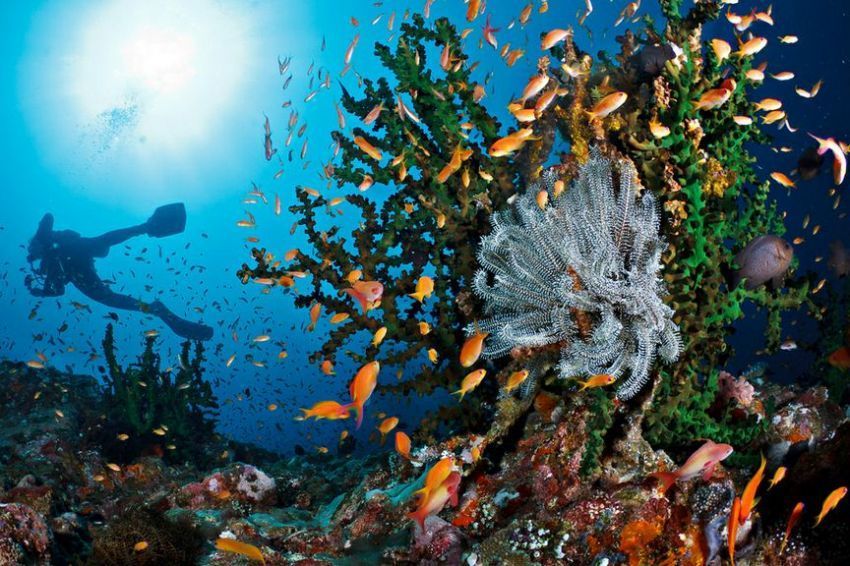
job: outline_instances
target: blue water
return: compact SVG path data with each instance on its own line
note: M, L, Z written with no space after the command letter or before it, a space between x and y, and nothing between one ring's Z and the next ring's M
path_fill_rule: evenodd
M115 288L149 301L158 297L179 314L215 327L215 336L208 344L207 374L223 404L219 428L225 434L279 451L333 442L343 427L333 423L319 427L292 421L298 408L322 399L341 398L354 369L340 355L335 376L325 376L306 356L321 344L322 329L306 334L307 312L293 309L291 296L278 289L266 296L259 285L242 286L234 273L249 258L249 233L278 255L306 243L288 232L294 220L287 210L297 185L322 186L316 171L331 155L329 132L337 127L333 103L342 85L357 93L353 72L339 79L344 51L356 32L362 35L353 59L355 71L373 79L385 73L371 52L373 42L388 40L387 17L396 12L395 32L406 9L421 11L423 2L346 3L320 2L199 2L198 21L183 23L189 31L219 13L218 23L239 20L239 29L221 43L245 46L241 60L219 45L198 45L201 60L217 52L213 75L239 76L237 88L223 95L214 79L169 104L182 112L159 120L157 127L145 127L158 101L132 92L116 102L85 101L86 117L80 112L79 85L95 93L118 71L106 68L93 72L79 60L80 37L97 13L115 2L50 1L4 2L0 8L0 184L4 196L0 219L2 277L0 284L0 350L11 359L30 360L43 352L51 366L93 373L101 360L88 361L90 353L99 351L109 309L88 300L72 287L59 299L37 300L23 286L27 242L44 212L54 213L57 229L72 229L90 236L145 220L157 205L178 201L186 203L189 221L185 233L163 239L137 238L119 246L96 265L102 277L115 281ZM776 24L768 37L793 32L801 40L791 47L772 40L765 53L769 71L794 70L798 78L786 84L767 79L759 94L781 97L798 134L778 133L776 144L795 148L789 154L758 153L763 171L790 171L807 142L803 130L850 140L850 69L846 45L829 44L823 38L842 38L850 23L845 2L832 0L816 3L776 3ZM479 78L494 70L487 99L490 110L502 109L534 73L538 33L573 23L583 2L551 1L548 15L533 14L526 28L505 29L525 3L490 0L487 8L500 41L527 47L530 53L509 70L491 48L476 48L484 18L480 16L467 43L473 60L480 60ZM786 196L777 190L783 209L788 211L789 239L802 234L801 223L807 213L823 229L797 249L802 271L813 269L826 276L825 262L816 265L814 257L828 254L828 243L842 237L850 245L847 220L839 217L849 202L832 211L830 174L824 174ZM143 330L159 329L164 365L175 364L179 340L155 319L136 313L121 312L116 334L120 359L128 363L141 351ZM594 37L579 29L578 43L589 53L616 47L611 25L625 2L598 0L588 23ZM401 414L404 425L413 429L425 410L443 399L398 401L377 396L370 404L370 419L358 435L364 446L380 410ZM758 359L753 353L761 347L759 315L750 312L732 340L739 353L735 371ZM299 125L307 123L308 167L298 157L304 138L294 138L290 163L283 145L289 113L299 111ZM242 204L254 181L271 200L281 194L285 212L276 218L271 207ZM782 352L769 360L778 374L795 375L805 370L800 352ZM263 115L268 115L283 164L263 159ZM461 23L465 7L460 1L436 0L431 19L445 15ZM331 87L305 103L319 68L331 71ZM793 83L807 88L820 78L826 82L816 100L805 100L793 94ZM276 58L291 56L293 80L284 92ZM247 208L257 217L257 229L250 232L236 226ZM809 325L789 326L789 337L804 341ZM113 13L116 28L133 15ZM254 345L252 338L267 333L273 341ZM337 221L350 227L359 220L348 214ZM90 305L91 313L73 308L72 300ZM732 42L729 26L722 21L722 36ZM256 368L248 359L264 361L268 367ZM227 369L224 362L235 353L236 361ZM116 45L95 44L106 53ZM281 407L273 413L265 408L272 402ZM224 100L211 112L210 100ZM369 22L380 13L384 17L374 26ZM288 352L287 359L277 359L281 348ZM387 371L381 379L396 379Z

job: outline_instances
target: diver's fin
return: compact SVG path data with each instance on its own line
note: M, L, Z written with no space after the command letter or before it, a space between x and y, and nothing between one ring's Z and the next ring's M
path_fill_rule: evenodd
M160 238L180 233L184 231L186 222L186 213L184 203L173 203L157 208L145 225L149 236Z
M155 301L149 305L148 313L158 317L176 334L186 339L190 340L205 341L211 339L213 335L213 329L203 324L189 321L178 316L172 312L159 301Z

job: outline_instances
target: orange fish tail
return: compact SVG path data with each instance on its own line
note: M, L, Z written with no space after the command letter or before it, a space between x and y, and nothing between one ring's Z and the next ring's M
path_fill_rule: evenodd
M356 413L356 430L360 429L363 419L363 405L358 403L352 403L342 407L346 410L349 411L353 409Z
M676 481L678 477L674 472L657 472L649 475L658 480L661 485L662 494L666 494L666 493L673 485Z
M424 531L425 527L424 526L424 522L427 516L420 511L422 510L418 509L415 511L407 514L407 517L415 521L420 527Z

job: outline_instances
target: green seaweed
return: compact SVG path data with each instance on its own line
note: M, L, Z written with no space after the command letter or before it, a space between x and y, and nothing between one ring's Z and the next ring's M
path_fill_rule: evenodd
M590 402L588 416L585 423L587 438L581 460L580 472L583 477L590 477L600 469L600 458L605 447L605 437L613 422L614 403L607 393L598 388L586 392Z

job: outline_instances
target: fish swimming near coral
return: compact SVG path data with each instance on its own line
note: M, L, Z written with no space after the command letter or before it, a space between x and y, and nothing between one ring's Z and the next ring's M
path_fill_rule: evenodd
M356 300L364 313L373 308L380 300L383 294L384 288L383 284L377 281L356 281L351 288L344 289L344 292L348 294Z
M359 429L362 424L363 416L364 406L371 396L377 384L377 379L380 368L380 362L374 361L366 364L359 369L349 386L349 390L352 401L346 408L353 408L356 412L356 428Z
M303 414L295 419L300 420L305 420L311 418L318 420L325 419L331 420L348 419L350 411L348 407L335 401L322 401L317 403L309 409L300 409Z
M446 479L427 493L421 500L416 510L407 515L417 522L420 528L424 529L424 523L428 516L439 513L447 504L457 505L458 493L461 477L458 472L451 472Z
M587 389L602 387L612 384L616 381L616 377L609 374L598 374L592 376L585 381L577 381L581 386L579 391L583 391Z
M253 545L228 538L218 538L216 541L216 549L244 556L250 558L251 560L258 561L264 564L265 563L264 558L260 549Z
M658 75L664 70L666 62L674 59L682 50L674 44L665 43L661 44L646 45L633 57L632 62L641 72L653 77Z
M719 444L708 440L689 457L683 465L673 472L657 472L650 475L661 483L662 492L666 492L674 484L679 481L687 481L701 474L705 480L710 479L717 465L728 457L733 451L733 447L728 444Z
M778 236L772 235L763 235L750 242L735 256L735 262L738 266L733 278L733 287L737 287L741 281L745 279L745 288L749 290L755 289L770 281L774 287L780 287L793 258L794 252L790 244Z

